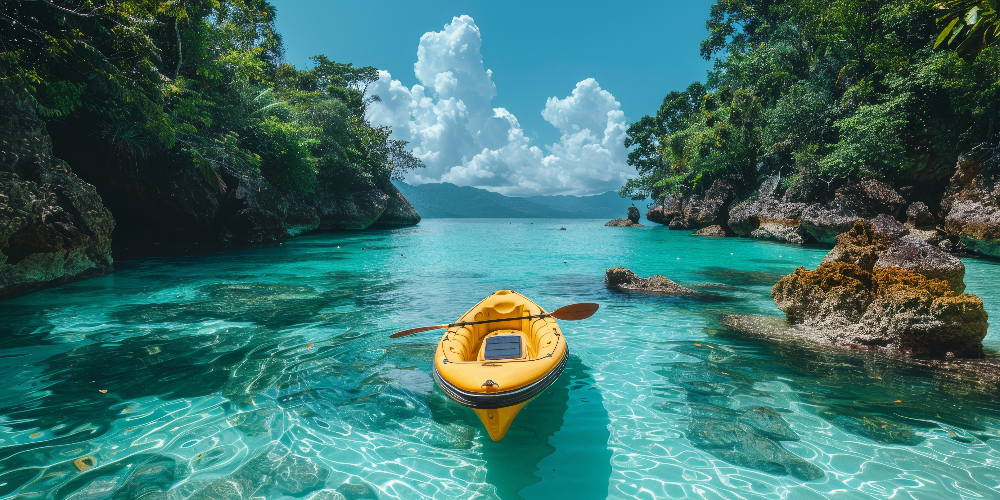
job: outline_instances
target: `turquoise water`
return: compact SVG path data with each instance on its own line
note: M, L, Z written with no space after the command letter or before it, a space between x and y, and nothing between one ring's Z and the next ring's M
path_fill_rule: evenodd
M194 257L122 262L114 274L0 303L0 367L8 388L0 393L0 498L310 498L315 499L508 498L892 498L896 499L997 498L1000 494L1000 402L973 387L869 355L842 353L745 339L718 326L719 313L777 314L769 295L770 284L799 265L815 267L826 251L733 239L698 238L663 228L605 228L597 221L563 220L434 220L408 229L308 236L274 246ZM448 400L433 384L429 369L438 331L395 340L386 338L395 330L450 321L488 294L504 288L516 289L549 310L574 302L599 301L602 310L586 321L561 323L573 354L561 379L524 409L503 441L492 443L472 412ZM644 276L658 273L707 293L698 301L608 292L601 283L605 269L619 264ZM982 296L992 318L1000 318L997 261L966 260L968 291ZM737 425L739 411L757 407L772 408L800 440L771 440ZM736 455L708 446L697 434L712 425L737 427ZM992 327L986 346L1000 350L1000 334Z

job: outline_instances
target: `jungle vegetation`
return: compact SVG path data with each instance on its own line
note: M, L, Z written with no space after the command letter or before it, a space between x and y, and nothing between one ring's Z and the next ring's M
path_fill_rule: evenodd
M897 185L940 186L950 174L957 156L977 144L996 141L1000 130L1000 55L996 42L999 29L995 0L716 0L707 23L709 35L701 44L701 56L716 61L705 81L692 83L686 90L670 92L655 115L646 116L631 125L624 145L630 148L629 161L640 173L620 190L622 197L661 197L669 193L706 187L715 179L726 178L750 196L762 178L779 174L784 188L801 200L823 197L847 180L868 177L883 179Z
M364 119L366 106L376 97L365 95L366 86L377 78L377 69L334 62L319 55L309 69L300 69L283 62L281 37L275 29L276 9L265 0L13 0L0 3L0 85L31 98L51 130L63 128L84 139L75 144L110 151L111 162L136 168L193 169L212 180L222 168L259 172L272 184L307 196L326 178L332 189L354 185L384 185L408 169L423 165L404 148L404 142L389 140L390 129L373 126Z

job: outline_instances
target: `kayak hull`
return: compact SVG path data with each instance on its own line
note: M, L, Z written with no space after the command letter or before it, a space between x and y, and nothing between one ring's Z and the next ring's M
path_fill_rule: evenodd
M558 325L540 307L516 292L502 290L483 300L455 323L490 321L494 322L474 325L458 325L445 332L436 350L433 373L436 383L449 398L462 405L473 409L494 441L502 440L519 411L529 402L556 381L565 368L569 351Z

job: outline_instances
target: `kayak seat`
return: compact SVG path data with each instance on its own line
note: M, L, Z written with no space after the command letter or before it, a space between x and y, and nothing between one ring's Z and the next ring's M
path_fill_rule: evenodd
M523 332L517 330L505 329L490 333L477 347L475 357L469 361L488 361L522 359L526 359L531 350L528 344L529 340Z
M519 335L495 335L486 339L484 349L484 360L514 359L522 358L522 337Z

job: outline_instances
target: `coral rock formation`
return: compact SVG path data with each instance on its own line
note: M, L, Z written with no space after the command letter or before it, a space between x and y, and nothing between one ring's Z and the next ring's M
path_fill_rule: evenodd
M964 265L956 258L925 242L888 217L880 217L873 221L858 220L850 230L838 236L836 247L828 253L819 267L811 271L801 267L778 282L772 289L772 297L790 323L812 327L828 341L849 346L881 347L918 356L945 357L954 355L974 357L982 355L982 342L987 330L987 316L979 297L964 293Z
M667 278L661 275L655 275L648 278L642 278L638 276L632 271L622 267L614 267L606 270L606 275L605 282L609 288L625 291L641 291L680 295L685 294L698 294L696 291L678 284Z

